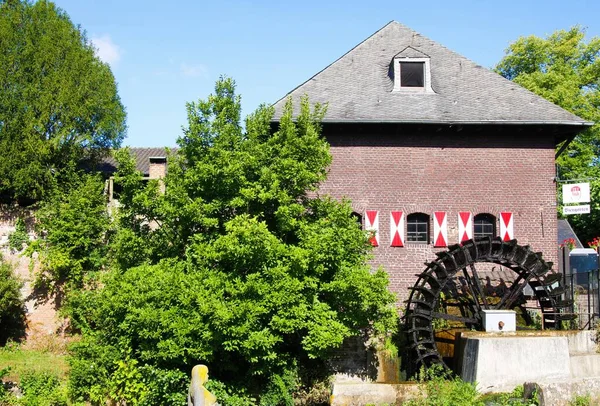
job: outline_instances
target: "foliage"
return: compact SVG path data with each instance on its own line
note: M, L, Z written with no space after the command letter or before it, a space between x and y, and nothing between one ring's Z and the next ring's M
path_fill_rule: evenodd
M8 390L5 387L3 383L4 378L9 374L11 368L10 367L6 367L4 368L0 368L0 404L2 404L6 401L9 394Z
M116 83L108 65L100 61L94 54L94 48L82 29L72 23L66 13L47 0L32 2L25 0L0 0L0 103L0 173L4 174L0 182L0 194L26 200L44 198L82 162L93 161L121 144L125 131L125 112L117 93Z
M18 252L22 250L24 245L25 245L29 242L29 238L24 220L22 218L18 218L15 227L15 231L9 234L8 239L8 244L10 249L14 252Z
M227 385L215 379L210 379L205 386L209 391L215 395L220 403L230 406L255 406L257 399L249 395L244 388L240 390Z
M72 379L73 390L82 396L91 387L109 388L117 367L114 361L130 359L129 366L143 373L144 368L188 374L194 364L205 363L210 367L211 376L225 385L225 392L242 404L254 395L288 405L298 377L309 365L321 365L331 349L338 347L344 339L365 328L384 333L394 329L396 322L393 296L387 291L387 275L382 271L372 272L366 262L370 247L366 236L352 216L349 202L338 202L315 193L331 160L327 144L319 135L323 107L310 108L308 100L302 100L299 116L293 119L291 100L287 105L278 130L271 131L272 107L262 106L247 119L244 131L240 121L240 101L229 78L216 83L215 93L206 100L188 104L188 125L179 141L180 149L170 157L164 194L156 180L143 184L126 150L116 157L121 162L115 179L121 187L118 224L111 250L116 268L102 277L99 289L81 291L70 298L74 324L84 332L85 342L75 349ZM84 359L100 371L92 376L78 372ZM242 392L226 391L233 386Z
M47 287L51 292L61 291L64 287L79 288L83 287L85 276L101 269L106 259L108 248L106 244L110 225L103 189L104 184L101 178L95 175L79 174L77 178L73 178L67 191L63 193L54 195L46 201L38 212L38 239L30 244L27 252L31 255L37 251L42 266L37 278L37 285Z
M598 235L598 231L600 227L600 174L596 175L590 173L590 176L594 176L596 179L590 180L590 213L586 214L574 215L569 215L569 221L577 235L581 241L590 241Z
M101 346L96 344L90 339L84 336L81 341L73 344L72 351L76 355L69 360L70 370L68 386L70 397L77 401L91 400L95 405L104 403L108 396L109 381L110 375L115 369L121 355L117 349L109 346Z
M26 324L25 305L20 290L22 286L22 282L14 275L13 268L10 264L4 261L0 255L0 346L4 346L8 340L14 340L18 341L24 337Z
M474 383L463 382L460 378L452 376L440 366L435 365L427 369L422 367L419 374L419 382L424 386L424 393L416 399L411 400L405 403L410 406L482 406L485 404L480 400Z
M534 396L535 399L525 399L524 387L521 385L515 388L512 392L508 393L490 393L481 395L480 399L487 405L502 406L519 406L523 405L532 406L538 404L537 398L538 397Z
M507 406L530 405L537 404L537 401L533 399L524 399L524 390L523 386L517 386L511 393L491 393L482 395L477 392L475 384L464 381L457 377L453 376L442 368L435 365L427 369L421 368L419 375L419 381L424 389L422 394L417 398L409 401L403 404L410 406L479 406L488 405Z
M62 384L57 376L46 372L30 372L23 375L19 385L23 393L23 397L19 399L17 404L21 406L65 406L68 404L66 386Z
M299 387L299 378L295 369L289 368L281 374L274 374L270 377L269 382L266 387L265 393L261 396L260 403L261 406L281 405L284 406L294 406L294 402L293 393L295 393Z
M589 394L587 395L576 395L573 400L569 402L569 406L588 406L593 405L591 396Z
M510 45L505 56L496 67L496 71L508 79L512 80L539 95L590 122L595 122L595 125L579 134L557 160L559 178L564 179L600 178L600 108L600 38L595 37L585 41L585 30L578 25L568 30L559 30L545 38L541 38L534 36L522 37ZM595 180L592 185L592 214L570 216L569 219L581 239L588 240L594 237L600 225L600 202L600 180Z

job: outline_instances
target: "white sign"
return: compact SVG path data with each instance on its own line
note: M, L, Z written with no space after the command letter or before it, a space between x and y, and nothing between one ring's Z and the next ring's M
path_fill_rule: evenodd
M563 206L563 215L581 214L585 214L590 213L590 205L580 205L578 206Z
M578 183L576 184L565 184L562 186L563 198L563 204L576 203L590 203L590 190L589 183Z

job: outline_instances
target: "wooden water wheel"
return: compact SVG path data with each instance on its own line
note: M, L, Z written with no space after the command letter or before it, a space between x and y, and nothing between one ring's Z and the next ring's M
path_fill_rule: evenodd
M409 374L413 374L422 366L428 367L434 364L440 364L448 369L447 360L443 342L448 339L443 337L442 330L482 330L482 310L514 309L518 312L522 324L529 325L534 322L524 307L524 299L523 290L528 286L532 289L541 309L542 327L548 329L560 329L562 321L572 319L573 315L565 313L573 301L559 300L565 291L562 274L553 272L551 262L544 261L541 254L531 251L530 246L520 246L516 240L507 241L486 237L465 241L459 245L450 246L447 250L437 253L437 259L427 264L425 270L420 274L409 295L404 320L411 353ZM513 272L514 279L494 290L495 294L490 294L490 286L484 284L478 266L486 267L485 263L496 264Z

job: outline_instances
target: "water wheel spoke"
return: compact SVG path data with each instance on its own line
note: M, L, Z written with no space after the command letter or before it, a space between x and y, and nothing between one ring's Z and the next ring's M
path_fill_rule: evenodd
M482 309L481 308L479 302L478 297L475 292L473 284L469 275L466 269L462 269L465 281L465 282L462 287L466 287L466 291L467 290L469 295L473 298L473 303L475 306L478 312Z
M513 303L522 292L532 278L536 277L535 273L521 272L518 277L511 285L507 292L503 296L501 300L495 307L497 309L507 309L512 308ZM524 284L519 282L524 279ZM526 277L523 276L526 275Z
M476 270L474 264L470 264L471 274L472 272L473 277L472 279L475 283L474 287L477 292L478 296L482 299L484 307L484 309L489 309L489 305L483 288L481 284L481 282ZM478 301L477 297L474 299Z

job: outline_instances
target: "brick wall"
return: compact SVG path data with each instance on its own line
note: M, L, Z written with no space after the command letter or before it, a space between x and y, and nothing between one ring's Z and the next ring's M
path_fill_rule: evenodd
M24 219L31 240L36 237L33 228L35 221L35 210L30 208L23 208L16 205L2 204L0 208L0 257L13 266L15 275L24 283L20 293L25 300L27 319L27 337L28 343L34 341L53 334L61 328L64 322L57 314L55 298L51 297L46 301L39 301L32 296L34 280L34 275L38 268L31 270L30 258L25 256L18 252L12 252L8 246L8 236L15 231L16 222L20 218ZM40 265L34 261L33 266Z
M547 261L556 261L556 201L554 177L554 137L543 132L528 132L496 127L457 131L451 128L407 132L400 127L335 128L325 126L324 133L331 146L333 160L327 181L321 186L321 191L339 198L346 197L351 199L354 210L364 216L364 210L379 210L380 247L374 248L373 266L382 266L388 271L392 291L396 292L401 300L407 297L407 287L414 284L417 274L424 270L424 262L435 259L435 252L442 250L430 244L406 242L404 247L390 247L390 211L400 210L406 213L422 212L430 215L430 240L433 240L433 211L445 211L448 215L448 237L450 245L458 242L458 212L489 213L498 218L501 211L513 212L514 218L514 235L520 244L528 244L536 251L542 251Z

